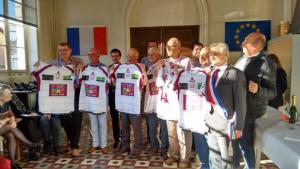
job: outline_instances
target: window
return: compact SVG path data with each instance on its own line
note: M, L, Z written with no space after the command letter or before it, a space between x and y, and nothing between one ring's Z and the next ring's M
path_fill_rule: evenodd
M0 0L0 71L26 71L28 66L28 62L37 60L37 9L36 0Z

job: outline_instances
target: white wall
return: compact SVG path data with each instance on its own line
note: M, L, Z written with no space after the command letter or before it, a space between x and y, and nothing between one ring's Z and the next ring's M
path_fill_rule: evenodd
M107 35L108 41L108 51L113 48L120 48L124 56L127 48L129 47L129 27L154 26L187 25L198 25L201 23L199 13L199 6L195 5L202 1L206 1L208 8L208 15L209 19L208 28L208 43L224 41L224 21L249 20L264 20L268 19L272 20L272 37L276 37L277 26L283 18L283 0L193 0L108 0L40 0L41 2L48 3L54 1L54 11L48 13L46 8L43 13L48 15L55 14L53 36L40 38L40 48L47 51L47 57L51 54L55 53L55 44L62 41L66 41L66 28L69 26L96 25L106 25L108 33ZM228 20L224 20L224 15L236 11L244 11L244 17L235 17ZM41 27L48 27L52 20L47 21L43 20ZM100 59L105 63L110 63L110 57L104 56ZM231 53L233 61L240 53ZM50 47L46 47L46 44L52 44L51 48L52 52L49 52ZM45 36L41 34L40 36Z

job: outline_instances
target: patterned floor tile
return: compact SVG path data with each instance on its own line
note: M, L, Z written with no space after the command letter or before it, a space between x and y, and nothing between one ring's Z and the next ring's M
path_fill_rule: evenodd
M81 164L82 165L94 165L97 161L97 159L86 159L82 161Z
M136 167L148 167L150 162L148 161L136 161L135 166Z
M121 166L123 162L123 160L110 160L108 164L106 165L109 166Z
M82 129L80 144L82 151L79 157L72 158L70 151L65 147L63 147L64 153L60 155L61 158L54 157L53 155L45 155L41 160L37 161L30 161L26 158L28 153L26 146L22 146L22 156L23 158L18 162L23 169L172 169L177 168L177 164L170 166L166 165L163 161L162 156L151 156L149 146L144 147L138 159L126 153L122 154L113 153L112 150L113 139L112 134L112 129L111 125L108 129L108 146L109 154L103 154L98 150L88 155L88 151L90 144L90 140L89 127L85 124ZM268 160L268 156L262 155L261 165L260 169L279 169L275 164ZM196 157L192 164L192 168L196 168L199 167L200 162L198 158ZM62 132L62 145L67 145L66 136L64 132ZM143 121L143 125L142 129L144 133L146 129L145 124ZM144 135L144 143L146 140L146 135ZM85 113L84 118L88 118Z
M56 164L69 164L71 160L72 162L72 159L70 158L62 158L58 159L55 163Z

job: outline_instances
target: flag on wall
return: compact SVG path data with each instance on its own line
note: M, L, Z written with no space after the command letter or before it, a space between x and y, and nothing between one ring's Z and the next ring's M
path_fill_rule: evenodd
M259 32L263 33L266 37L267 41L270 40L271 25L271 21L269 20L265 20L263 21L252 21L232 22L225 22L225 42L228 44L230 52L231 51L240 51L241 49L240 45L244 40L246 36L250 33L255 32Z
M72 28L67 28L67 40L70 45L72 49L72 55L87 55L90 48L96 48L100 50L100 54L102 55L106 55L107 53L107 44L106 27L70 27Z

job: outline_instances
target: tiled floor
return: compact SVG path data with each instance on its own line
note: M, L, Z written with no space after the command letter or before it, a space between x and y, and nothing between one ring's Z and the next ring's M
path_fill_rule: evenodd
M90 154L87 153L88 148L90 143L90 139L88 123L84 123L83 128L81 134L81 138L80 142L82 151L80 156L76 158L72 158L70 153L65 153L59 157L49 156L50 155L45 156L39 161L29 161L25 158L22 158L19 162L20 166L24 169L87 169L147 169L168 169L177 168L177 166L168 166L163 163L163 159L159 156L151 156L148 152L149 147L146 146L139 160L129 155L125 154L118 155L111 152L111 148L113 141L111 127L109 127L109 138L108 136L109 150L110 150L108 154L103 154L99 151L95 151L94 153ZM276 165L269 160L266 156L263 156L261 162L262 163L261 168L263 169L277 169ZM192 168L197 168L199 165L199 161L196 157L192 164ZM22 153L22 157L26 157L26 148ZM85 115L84 118L84 122L88 121ZM145 127L142 129L145 130Z

